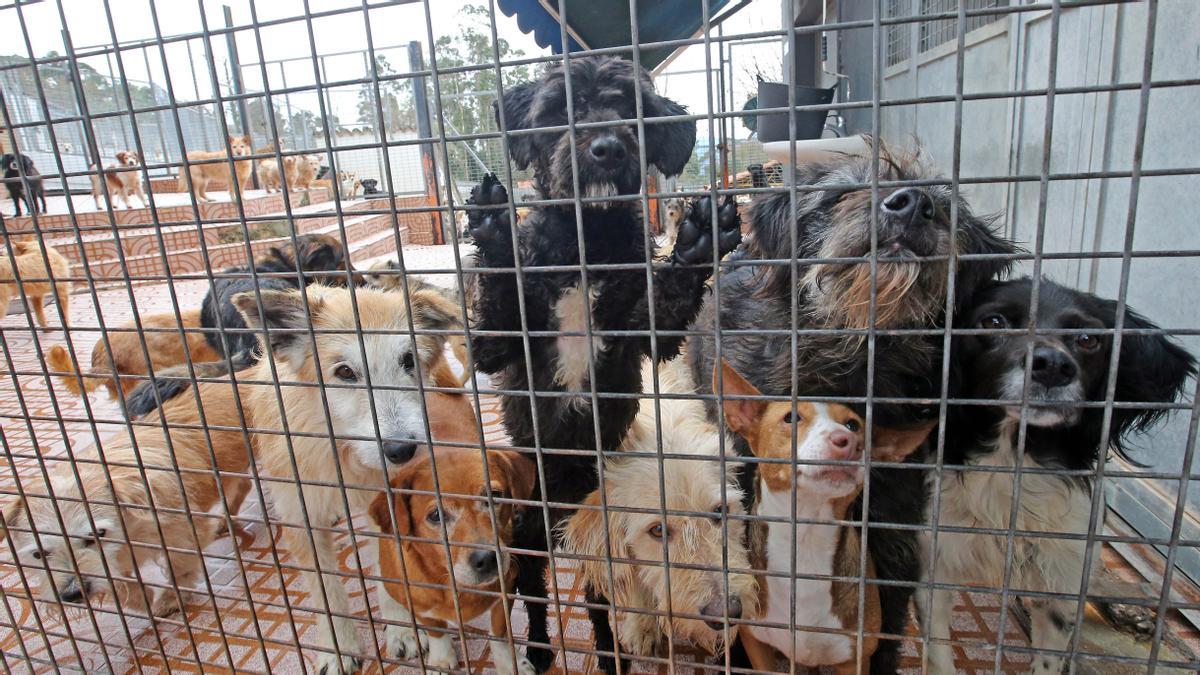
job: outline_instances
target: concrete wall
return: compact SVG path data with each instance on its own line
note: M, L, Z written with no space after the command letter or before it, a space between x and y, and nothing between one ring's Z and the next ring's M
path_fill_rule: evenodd
M1129 216L1129 178L1050 181L1042 219L1039 183L1006 180L963 188L978 211L1002 212L1006 233L1033 249L1041 226L1044 253L1121 252ZM1141 82L1147 27L1146 4L1124 4L1062 10L1055 84L1060 88ZM1049 156L1051 174L1132 170L1140 92L1059 94L1055 99ZM1038 177L1042 170L1046 124L1046 96L998 98L964 103L962 112L961 173L963 180L1007 176ZM966 35L964 94L1046 88L1049 74L1051 15L1046 11L1010 15ZM1200 250L1200 178L1194 175L1142 178L1134 223L1134 251ZM1185 329L1200 328L1200 315L1192 298L1200 288L1200 265L1196 258L1143 258L1132 261L1128 287L1128 304L1165 327ZM1147 170L1197 167L1200 162L1199 87L1164 87L1151 91L1143 167ZM1200 15L1193 0L1165 0L1159 3L1152 81L1192 78L1200 71ZM949 170L954 154L954 103L928 104L884 107L879 121L882 137L895 144L919 141L939 166ZM953 41L883 70L882 100L955 94L956 45ZM1109 501L1144 532L1165 536L1178 490L1177 483L1126 480L1110 485ZM1060 282L1113 298L1120 291L1120 259L1045 261L1043 273ZM870 29L843 31L840 37L841 72L850 76L852 100L872 99L872 37ZM1180 472L1190 419L1184 411L1143 441L1136 456L1161 471ZM873 3L843 2L840 20L870 19ZM869 110L846 114L852 132L871 132L874 123ZM1200 573L1200 557L1193 551L1183 567ZM1191 490L1191 512L1200 511L1200 490ZM1200 338L1181 339L1195 353L1200 353Z

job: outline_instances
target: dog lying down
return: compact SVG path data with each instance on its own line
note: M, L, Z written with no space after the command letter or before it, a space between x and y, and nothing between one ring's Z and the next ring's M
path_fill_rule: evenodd
M712 653L720 653L731 641L736 628L725 622L756 614L757 594L745 543L745 521L721 518L725 513L742 514L742 493L735 483L735 462L721 463L721 441L717 427L706 419L702 400L669 398L659 401L660 417L652 402L644 401L620 450L640 455L606 460L604 476L607 506L660 510L664 501L667 511L700 513L704 516L662 516L658 514L608 511L606 528L598 489L586 497L581 508L563 526L563 551L595 559L580 561L590 603L606 604L601 598L608 598L617 609L615 621L620 648L626 655L649 656L665 654L669 639L694 644ZM659 367L660 392L680 394L695 393L685 363L678 358ZM605 610L590 609L599 653L613 652L613 636ZM690 457L660 460L657 456L658 421L661 425L662 452ZM663 549L668 549L671 562L688 566L671 568L668 597ZM617 673L613 657L601 655L598 663L605 672ZM645 390L652 391L652 373L648 360L641 371ZM612 556L629 561L613 562L610 576L606 546L611 546ZM654 614L628 612L621 609L649 610ZM741 572L722 573L724 567ZM660 490L660 472L666 492Z
M241 431L209 430L225 499L223 505L204 431L196 429L169 428L169 445L160 426L135 426L136 448L127 429L101 439L102 455L94 448L78 453L75 462L59 462L51 472L49 486L39 477L21 479L25 495L3 505L3 521L13 540L15 558L25 570L42 572L32 575L37 599L73 607L98 601L100 594L110 592L123 611L162 617L179 609L190 590L202 581L202 551L215 540L225 524L225 505L230 516L236 515L250 487L247 472L251 455ZM228 384L203 384L199 386L207 425L240 428L242 424ZM170 424L200 425L194 396L184 396L165 405L162 412ZM134 570L153 560L168 573L168 585L155 588L141 586ZM175 595L170 577L185 593Z

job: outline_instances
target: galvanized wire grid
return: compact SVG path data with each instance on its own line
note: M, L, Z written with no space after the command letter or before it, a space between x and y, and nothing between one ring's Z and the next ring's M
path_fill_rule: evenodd
M630 26L635 41L632 48L597 49L582 53L625 55L640 65L643 51L650 47L703 45L706 54L706 68L712 71L713 48L741 40L777 39L794 51L798 36L817 32L835 36L840 31L871 30L873 40L871 98L862 101L840 101L829 105L800 106L799 110L856 111L870 112L870 131L875 136L886 136L881 113L886 106L916 106L921 104L952 104L954 108L953 162L949 169L949 184L954 194L967 185L1030 183L1038 186L1038 217L1031 252L1007 256L1019 263L1031 263L1036 289L1044 261L1069 259L1120 260L1117 326L1111 331L1115 344L1109 372L1115 374L1122 335L1169 334L1174 336L1200 336L1200 329L1124 330L1123 323L1132 262L1136 258L1190 258L1200 256L1200 250L1135 250L1134 225L1138 207L1138 187L1144 178L1194 175L1200 171L1197 167L1147 169L1142 166L1149 103L1153 90L1200 86L1200 78L1153 79L1153 48L1159 2L1148 0L1141 81L1058 87L1058 38L1063 7L1058 1L1027 4L987 1L988 2L950 3L921 1L917 12L908 2L877 2L870 21L831 21L819 26L794 27L778 31L763 31L754 34L715 34L709 19L705 19L700 35L685 40L638 44L638 25ZM654 282L652 265L581 265L568 267L527 269L518 261L513 269L464 269L463 261L469 255L459 241L459 232L453 225L443 228L453 254L453 267L416 268L406 263L401 219L410 215L438 214L446 223L456 223L456 215L468 209L455 195L461 191L451 167L451 149L456 142L486 140L502 149L500 157L506 157L510 137L532 132L510 132L509 122L500 115L499 129L482 133L462 133L448 128L441 113L442 98L440 76L456 72L494 71L499 99L504 93L503 69L519 65L542 66L564 63L571 57L551 56L502 61L498 47L497 11L494 0L487 4L490 12L489 31L492 39L492 62L453 67L438 68L438 51L430 48L437 40L430 11L425 12L427 67L401 73L382 74L370 64L377 64L377 46L373 43L372 12L393 3L364 1L360 6L314 11L304 0L302 17L259 20L256 2L249 2L250 22L243 26L210 27L202 0L197 1L202 24L199 32L164 37L158 14L162 7L149 3L155 38L139 45L144 59L152 54L163 63L165 101L154 106L136 106L129 87L123 87L120 108L101 112L92 112L85 96L74 97L77 112L58 115L42 78L43 66L64 69L79 78L81 59L102 55L110 59L121 82L126 82L125 50L112 46L75 51L69 31L63 31L65 55L34 58L26 63L0 66L0 78L27 67L36 85L36 111L13 114L8 105L3 106L3 121L9 146L21 152L34 138L37 149L47 151L54 164L44 175L49 186L77 184L95 173L79 169L79 162L67 160L58 137L67 124L109 124L152 112L160 121L165 117L171 128L157 131L154 142L162 148L158 150L148 146L139 123L127 124L133 148L143 157L164 156L162 161L148 161L138 170L146 182L160 173L185 173L193 163L186 158L186 149L197 149L194 135L184 132L193 107L210 106L223 112L212 116L217 138L232 135L239 131L231 127L225 109L258 100L265 110L273 111L275 98L316 92L320 118L328 119L327 91L352 85L368 85L375 90L372 101L377 120L384 120L382 86L397 82L423 91L428 85L431 94L432 137L389 139L385 131L379 131L377 142L338 144L327 123L317 130L316 146L284 149L274 143L270 153L256 153L253 157L280 161L286 156L308 154L314 147L320 152L333 173L339 168L339 151L378 150L385 194L394 194L392 148L417 147L435 153L442 169L432 184L432 203L401 206L388 198L386 208L353 209L353 215L387 215L401 269L403 292L408 295L408 274L452 274L459 288L465 288L470 274L514 273L519 290L527 272L567 271L580 273L584 290L588 286L588 271L622 269L644 270L652 298ZM272 649L293 649L302 644L306 652L321 648L302 640L296 612L330 615L330 603L324 584L330 577L354 587L368 598L368 580L379 580L378 572L358 556L361 541L399 546L401 537L357 530L351 518L339 524L285 523L264 515L262 520L245 516L193 513L185 504L182 512L195 518L221 518L231 533L238 524L267 526L270 558L282 589L300 569L278 550L270 533L283 524L300 525L306 528L311 546L314 530L348 535L353 573L316 568L322 585L316 603L309 598L303 608L294 605L287 592L281 593L282 602L238 595L237 597L217 591L205 568L204 580L199 592L217 615L215 631L211 626L194 626L186 614L155 621L183 632L194 647L197 633L215 634L221 639L224 663L206 663L199 657L168 653L159 630L152 630L154 645L136 646L135 630L145 618L115 603L96 605L85 594L81 602L31 603L34 626L19 625L10 600L27 602L32 596L29 575L56 570L78 574L78 563L72 553L66 563L53 563L43 559L39 567L8 563L19 577L19 588L3 588L1 597L7 611L0 623L18 636L14 649L0 650L6 671L27 667L35 670L61 670L54 659L34 655L20 636L40 635L45 641L48 637L66 638L78 662L85 663L84 652L97 650L109 670L144 670L140 657L156 655L162 664L190 660L197 667L234 667L236 661L229 638L255 640L260 644L267 673L273 671L272 660L267 654L270 644ZM209 249L204 236L205 226L226 225L241 231L244 259L254 259L252 229L259 223L279 218L247 214L244 202L237 198L234 217L203 218L194 197L191 197L192 217L186 220L160 220L154 191L148 191L149 212L164 273L132 273L126 263L126 254L121 246L115 248L122 270L121 278L97 278L89 264L85 236L106 233L118 242L126 227L117 224L116 212L110 202L105 210L109 225L83 225L71 199L64 200L69 216L68 225L41 227L43 216L32 216L32 232L39 238L74 236L81 256L82 275L58 280L85 284L93 307L101 307L100 286L118 281L134 311L133 318L140 338L141 357L150 362L150 351L144 335L155 332L177 333L181 337L196 330L184 327L176 282L201 281L210 292L218 279L238 276L215 270L209 265ZM90 400L83 398L84 416L74 416L63 411L52 385L58 373L50 371L43 361L51 328L37 328L26 311L26 327L9 326L0 332L0 347L20 414L5 416L34 441L31 447L38 448L39 427L63 440L73 478L79 484L79 467L97 463L105 472L111 490L112 478L108 470L115 465L104 458L100 425L122 426L135 446L134 428L145 427L167 429L166 421L125 420L124 418L93 414ZM1095 471L1064 471L1025 467L1018 461L1013 480L1018 488L1022 477L1038 473L1091 477L1099 483L1114 478L1158 479L1178 483L1169 538L1126 536L1103 532L1103 489L1093 490L1090 526L1086 535L1021 533L1022 538L1085 539L1088 542L1111 544L1150 544L1166 551L1160 596L1154 601L1158 613L1148 662L1131 657L1087 652L1080 644L1080 630L1075 633L1067 653L1071 662L1146 665L1151 671L1158 667L1187 667L1194 665L1164 658L1159 653L1168 609L1200 611L1200 604L1176 601L1170 595L1180 548L1196 547L1200 542L1188 540L1182 536L1184 519L1195 516L1188 511L1187 489L1195 474L1190 473L1196 446L1196 420L1200 420L1200 398L1194 395L1192 401L1161 406L1187 412L1191 419L1181 471L1127 471L1100 463ZM1052 172L1050 148L1054 139L1055 97L1082 93L1137 92L1138 118L1131 171ZM981 176L961 175L963 105L974 101L1045 98L1045 127L1039 172ZM1045 86L1019 90L964 91L966 33L993 20L1028 12L1049 12L1050 57ZM1122 249L1089 253L1053 252L1044 250L1049 191L1054 183L1097 179L1129 179L1131 190ZM216 62L211 57L203 62L213 93L210 98L201 98L196 86L197 100L187 102L177 98L168 62L167 46L197 40L208 43L248 28L255 37L255 61L245 68L257 69L263 92L223 93ZM895 99L885 99L882 84L884 70L911 56L912 44L918 44L922 52L953 39L956 40L956 79L953 93ZM317 49L313 24L326 16L361 15L367 37L366 60L369 77L331 81L326 77ZM866 404L869 425L873 403L903 403L907 400L874 396L874 351L877 337L886 335L941 335L945 347L941 366L940 422L935 456L927 465L907 464L930 471L935 487L943 480L944 427L949 405L994 404L999 402L951 398L948 383L951 336L981 331L936 329L885 330L871 327L864 333L871 356L866 397L821 398L815 400ZM262 42L261 29L302 18L307 32L315 85L272 88ZM651 199L726 195L758 195L785 191L789 196L794 219L797 196L811 187L721 188L715 153L709 152L707 189L652 192L644 188L648 174L644 143L638 163L643 177L643 192L620 198L641 205L647 232L644 244L648 260L656 244L649 233ZM687 331L660 331L654 327L654 303L650 303L650 331L600 331L592 328L590 310L584 333L537 332L529 330L522 291L519 295L521 329L515 336L521 338L530 382L533 382L530 337L584 336L590 345L602 336L648 336L655 350L658 335L691 335L717 331L718 359L721 343L719 326L695 326ZM382 442L376 411L372 402L373 437L334 437L327 392L341 387L360 387L324 381L318 364L316 383L280 381L272 355L265 354L272 379L255 382L235 374L229 379L242 384L269 384L274 389L275 400L282 410L284 387L316 387L321 393L327 433L316 437L329 439L332 451L338 439ZM549 645L564 652L561 662L576 653L576 656L595 657L595 649L566 645L563 616L574 608L619 609L564 599L567 594L559 587L560 575L578 566L572 557L558 552L549 555L552 606L561 644ZM196 230L202 260L206 263L201 274L172 273L163 228L190 226ZM138 315L139 296L134 292L135 285L165 282L176 325L171 329L143 328ZM215 460L211 431L240 431L249 449L254 435L282 435L287 441L294 472L297 470L292 438L315 435L287 429L254 428L248 424L238 399L240 426L208 425L201 405L199 425L170 425L172 427L204 431L209 455ZM288 192L283 193L283 212L288 223L302 222L306 218L328 218L332 214L338 222L338 237L347 251L351 250L345 222L351 212L336 179L331 184L333 211L296 211L300 206ZM488 400L500 395L535 397L532 388L524 391L500 390L472 374L466 389L435 388L423 376L415 389L423 395L429 391L462 392L470 396L476 410L481 410ZM3 492L5 502L15 495L24 496L16 460L34 460L48 486L51 467L39 451L30 455L10 447L7 427L0 439L4 444L11 479ZM667 510L664 472L659 472L660 503L642 508L609 505L601 492L600 509L606 521L610 512L661 514L665 526L668 515L708 518L713 514ZM684 117L706 125L709 138L717 138L719 124L737 123L742 113L720 109L717 100L724 92L714 92L711 78L707 87L707 106L715 112ZM374 638L360 657L380 662L401 663L394 655L385 654L379 630L388 622L368 611L347 615L358 622L365 622ZM96 311L97 326L73 326L63 334L65 345L77 363L82 362L72 339L86 333L99 331L99 340L112 353L103 312ZM244 605L250 616L249 632L230 633L222 620L219 600ZM125 639L124 645L78 635L72 624L85 619L94 633L101 636L100 622L116 618ZM793 276L798 274L800 261L797 258L714 263L713 294L720 303L721 275L715 272L739 264L788 266ZM29 370L18 367L10 344L11 334L28 335L41 368ZM793 347L808 336L845 332L836 329L800 328L798 310L794 306L789 330L755 332L790 336ZM249 564L238 546L234 546L232 555L205 552L203 558L211 563L232 563L246 589L250 588L246 566ZM19 377L36 377L38 385L48 390L52 415L34 413L27 399L28 382ZM70 428L86 428L99 455L97 459L77 457L72 446ZM581 223L584 200L529 200L521 206L572 205L579 223L579 259L587 259ZM1011 569L1005 569L1006 584L992 592L999 595L999 635L1008 635ZM0 9L20 22L26 54L33 57L32 27L27 23L25 2ZM351 513L346 489L378 489L375 485L350 485L343 478L336 451L333 455L338 474L326 482L317 484L340 488L343 508ZM1147 407L1115 401L1115 377L1111 377L1105 400L1082 405L1104 408L1106 428L1114 409ZM1030 654L1035 650L1001 640L994 647L993 671L1002 671L1007 653ZM864 638L870 636L861 625L866 589L865 562L858 576L840 580L858 583L859 591L859 624L856 634L860 649ZM869 185L873 205L880 201L880 190L900 185L946 184L947 181L894 182L879 179L877 171ZM106 163L111 148L100 147L95 134L84 134L88 163ZM849 524L862 526L862 559L865 560L871 529L914 529L912 526L851 521ZM742 671L727 653L709 663L686 662L686 668ZM182 602L183 592L172 580L168 585L144 580L135 564L133 581L139 587L172 592ZM260 504L267 504L263 483L288 481L260 475L252 460L247 475L252 480ZM510 161L490 157L497 165L492 167L513 191L519 179ZM667 656L640 659L651 666L685 667L676 659L681 646L670 643ZM284 612L288 635L285 639L262 626L266 614ZM99 0L113 44L116 45L119 17L109 0ZM565 453L563 449L543 447L539 439L528 449L537 459L539 477L544 477L544 457ZM569 113L565 130L573 140L578 130L628 124L628 121L576 124ZM189 354L186 362L192 393L199 397L199 383L229 381L225 379L199 377ZM1010 553L1016 536L1015 528L972 528L970 531L1003 536ZM550 508L575 507L546 501L500 500L542 510L548 523ZM147 470L170 470L181 482L184 475L197 470L171 466L136 465L144 482ZM782 398L794 404L814 398L796 395L799 379L793 349L791 396ZM635 122L639 141L645 140L641 90L634 91L637 114ZM946 313L948 326L953 320L954 266L949 267ZM645 564L618 554L610 541L605 558L612 574L612 563ZM588 394L594 407L601 398L637 397L635 395L598 391L593 384ZM1066 596L1079 600L1075 623L1083 623L1084 601L1089 594L1086 581L1077 595ZM537 598L516 597L511 589L504 588L504 602L519 609L521 603L537 602ZM159 516L170 511L152 505L149 509L158 529L159 543L167 548ZM661 400L673 396L660 392L657 373L651 390L644 395L657 407ZM512 332L464 329L469 353L472 335L513 336ZM70 622L51 619L45 615L47 606L69 609ZM727 525L732 519L750 522L768 520L757 516L721 514L722 525L728 535ZM656 430L659 442L654 456L660 460L693 456L664 453L661 427ZM269 138L282 138L274 114L265 114ZM1030 403L1023 396L1019 453L1024 451L1026 413ZM364 330L355 307L356 338L365 355ZM980 588L940 583L935 588L980 593ZM729 572L752 572L753 570L731 569L727 561L714 571L723 573L727 585ZM670 547L663 543L669 585L669 570L680 565L672 561ZM355 293L351 269L330 274L344 277L353 296ZM794 68L787 72L790 87L789 103L793 103L796 84ZM13 270L22 302L29 306L19 271ZM514 631L508 639L510 646L520 648L528 642ZM935 545L940 528L937 520L916 529L930 529ZM55 0L59 20L66 26L66 10L62 0ZM132 649L134 657L129 663L109 653ZM927 632L907 639L919 646L931 642ZM479 499L486 501L494 519L497 498L487 494ZM261 300L257 282L268 275L251 270L248 277L255 281L256 293ZM464 647L468 642L468 631L460 625L456 636ZM450 565L450 542L447 541L444 523L441 542ZM573 157L572 174L576 193L579 192L579 171ZM485 446L439 441L439 445L484 449ZM420 411L426 422L426 443L432 443L427 409ZM830 578L796 572L796 561L792 560L792 577ZM406 332L412 338L425 332L414 327L410 318ZM869 480L864 490L864 502L881 486L872 486ZM1055 594L1020 591L1022 597L1053 597ZM1071 7L1108 4L1105 0L1071 3ZM1087 549L1085 570L1093 568L1092 546ZM232 173L234 157L204 161L225 163ZM298 246L297 227L290 228L289 243ZM1012 471L1001 467L978 467L973 470L994 472ZM1020 500L1013 500L1010 522L1015 522ZM465 320L468 301L460 294L460 312ZM595 459L601 481L604 480L604 465L599 456ZM933 490L933 512L937 513L940 490ZM791 600L793 620L786 627L795 631L795 596ZM319 330L311 327L305 333L314 344ZM638 0L629 0L631 16L637 16ZM627 612L662 613L646 609L620 607ZM668 604L665 614L668 618L682 613ZM104 573L109 579L119 579L103 561ZM729 626L756 622L753 619L726 621ZM474 422L482 439L485 427L479 417ZM589 382L595 382L595 363L589 364ZM365 385L368 389L388 389L371 383L369 373ZM6 253L14 257L13 243L6 238ZM956 209L951 213L952 230L959 224ZM932 593L935 587L918 586L917 593ZM334 651L341 654L349 651L335 640ZM510 215L517 222L516 204L509 203ZM11 550L13 533L5 530L5 540ZM791 513L790 523L810 522ZM596 445L600 445L599 420L595 422ZM871 303L872 324L876 312L874 290ZM130 376L155 382L158 378L151 372L147 377ZM748 463L767 462L752 457L739 459ZM1029 334L1046 334L1054 331L1028 329ZM804 262L851 262L846 260L805 260ZM879 148L875 147L872 160L878 166ZM559 0L559 14L566 14L565 2ZM40 535L34 527L32 535L40 548ZM708 0L702 1L705 17L709 16ZM869 449L864 455L868 468L872 465ZM440 488L433 493L440 506L442 495ZM560 31L564 46L567 43L567 29ZM796 137L795 121L791 121L790 136ZM195 521L192 522L192 537L198 540ZM1030 317L1036 315L1036 291ZM555 392L536 392L538 396L553 396ZM905 582L871 582L906 586ZM502 547L497 538L493 544L498 553ZM567 70L567 88L571 91L570 71ZM118 541L133 550L132 541ZM124 394L117 389L120 402L124 406ZM567 95L568 110L573 106L572 97ZM43 253L43 261L49 270L49 258ZM468 173L466 179L473 180L478 172ZM484 639L471 632L471 641ZM233 332L218 326L224 336ZM799 247L793 232L793 250ZM94 499L85 499L86 503L101 504ZM226 506L225 495L221 493L221 505ZM81 387L85 376L76 376ZM60 512L58 527L64 528ZM381 454L381 469L387 470ZM719 458L723 470L726 458ZM417 659L424 670L424 658ZM149 607L149 591L144 596Z

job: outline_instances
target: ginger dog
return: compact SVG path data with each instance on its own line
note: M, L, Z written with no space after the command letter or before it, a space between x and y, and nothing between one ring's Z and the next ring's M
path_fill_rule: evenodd
M433 453L439 479L435 482L430 455L426 454L406 465L391 483L397 494L379 494L371 504L370 514L383 533L395 533L428 541L401 540L399 550L385 537L380 542L379 573L385 580L380 601L398 619L419 624L419 630L398 626L399 644L388 643L388 653L415 660L418 646L422 649L426 666L450 671L460 664L447 626L458 622L454 594L464 623L489 613L491 621L491 655L494 666L500 675L533 675L537 672L525 656L513 653L509 643L509 605L496 594L513 592L515 568L508 550L495 551L497 540L502 549L512 546L512 521L519 506L495 501L495 526L485 497L490 494L494 500L529 499L537 469L531 460L513 451L487 451L487 476L479 448L439 447ZM404 494L405 490L427 491L431 494ZM445 543L448 539L451 563L447 561ZM434 493L435 489L441 492L441 509ZM468 419L474 418L468 402ZM412 585L408 582L438 585Z
M282 158L284 170L280 173L278 161L274 158L262 159L258 161L257 173L261 187L268 193L289 190L296 184L297 176L297 164L298 158L294 156L287 156Z
M457 308L435 291L411 293L408 301L400 294L365 288L356 289L357 308L348 289L313 284L307 287L307 306L299 290L266 290L236 294L232 299L251 329L270 331L262 350L271 352L241 377L246 380L273 381L272 359L280 382L301 382L297 385L249 385L245 403L258 433L256 458L262 475L284 481L265 481L275 512L282 521L285 545L301 568L309 597L326 616L318 621L320 652L316 660L316 672L355 672L361 663L362 653L342 578L327 574L339 565L333 534L324 528L347 516L344 499L353 513L364 512L394 474L425 446L427 430L418 383L429 386L432 367L444 348L444 336L426 331L445 330L459 324ZM400 645L399 626L389 626L385 632L389 644ZM347 489L323 485L338 475ZM324 593L315 567L318 560L323 573ZM417 333L415 341L409 335L409 317ZM384 603L385 619L391 608Z
M93 448L78 454L74 463L60 462L49 477L54 497L40 477L21 479L27 496L7 502L2 509L4 526L12 533L16 560L35 578L35 598L69 604L97 600L101 592L111 591L122 608L162 617L179 609L181 600L172 587L139 587L133 570L154 561L184 590L197 587L203 572L202 550L216 539L226 521L204 429L169 428L169 446L161 427L134 427L135 447L126 429L102 439L103 457ZM251 484L246 476L251 455L242 432L213 430L209 431L229 515L238 513ZM212 426L242 426L227 383L200 384L205 422ZM168 424L200 425L195 397L186 395L163 407ZM156 510L162 538L150 507ZM60 526L56 511L61 514L65 532ZM70 467L78 468L78 483ZM110 491L105 466L112 478ZM145 468L146 478L142 478L139 465Z
M228 164L228 153L235 157L250 156L252 152L250 136L228 136L229 153L223 150L213 152L199 151L187 152L188 162L204 162L197 164L189 164L187 173L192 192L198 201L208 202L215 201L207 196L207 188L210 182L225 180L232 199L236 198L235 185L243 191L253 170L253 160L234 160L234 166L236 179L231 181Z
M107 387L111 399L118 399L117 378L113 378L113 364L119 376L149 375L141 344L143 336L150 359L150 366L156 373L186 363L189 354L193 363L216 361L221 358L207 342L203 333L186 329L200 329L200 309L180 311L179 318L186 332L181 340L175 313L169 312L141 317L142 329L158 329L139 334L135 323L131 321L107 332L108 347L103 339L96 342L91 351L91 368L83 377L81 390L78 377L79 369L64 346L54 344L47 353L47 362L59 375L59 379L70 392L76 395L87 395L102 385ZM136 378L120 377L120 388L126 397L143 380Z
M605 528L598 489L585 499L584 506L565 522L563 551L593 557L580 563L591 603L616 605L617 637L625 654L648 656L665 653L670 637L676 642L688 641L713 653L720 653L726 644L725 617L734 620L757 612L757 590L744 541L745 521L721 518L724 513L742 513L742 494L735 481L736 462L721 463L720 431L706 419L701 400L672 398L660 400L662 453L691 455L694 459L659 459L657 455L657 426L654 402L644 401L620 450L643 455L606 460L604 487L608 506L661 510L660 471L665 485L665 509L705 515L664 517L655 514L609 511ZM684 394L695 391L681 359L660 366L659 380L661 392ZM614 644L607 611L589 609L596 634L596 650L612 653ZM667 593L666 570L661 566L666 540L671 563L686 565L670 569L670 597ZM601 654L598 667L609 673L617 673L614 658ZM648 360L642 370L643 386L648 390L653 384ZM634 562L613 562L611 575L607 562L606 533L612 556ZM653 610L658 616L621 609ZM722 567L731 568L727 583ZM729 626L730 641L736 626Z
M16 286L16 272L19 274L29 307L34 313L40 326L47 328L48 324L44 308L45 296L53 294L60 308L63 328L69 325L69 294L73 285L68 279L70 272L70 264L57 250L49 246L41 247L35 240L11 242L13 257L0 254L0 311L6 312L12 297L21 295ZM46 265L47 260L54 278L52 283Z
M316 178L321 166L321 156L313 154L311 155L304 155L297 158L296 167L296 173L295 190L301 190L308 189Z
M91 176L92 186L92 193L97 211L101 209L100 198L102 194L106 195L115 209L115 197L120 197L127 209L131 207L129 196L136 195L142 204L142 208L146 208L147 202L142 185L141 175L138 169L141 163L138 153L131 151L116 152L116 164L107 165L102 176L97 165L90 165L89 170L97 172Z
M759 578L763 623L794 625L796 630L745 625L739 633L755 670L774 672L779 652L801 667L832 666L839 675L870 671L870 659L877 646L881 620L878 587L868 581L865 587L862 650L857 653L859 585L853 577L875 578L873 559L861 560L859 528L831 522L849 519L848 509L862 491L865 472L862 462L865 426L862 418L848 407L838 404L798 402L794 414L791 402L725 398L723 408L728 427L745 438L756 457L777 462L759 464L754 514L778 518L806 520L793 526L786 522L756 523L750 538L754 568L772 573ZM933 425L907 430L875 428L872 460L900 462L923 443ZM723 360L721 361L725 396L762 396L759 391ZM792 427L796 427L796 450L792 452ZM792 617L789 607L794 596L796 612ZM828 577L853 578L836 582Z

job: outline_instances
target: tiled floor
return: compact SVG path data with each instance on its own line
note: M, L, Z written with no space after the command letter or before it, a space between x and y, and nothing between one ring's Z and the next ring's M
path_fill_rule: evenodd
M259 521L238 529L236 536L209 548L208 577L212 594L196 594L184 614L153 623L120 617L111 604L99 604L92 615L80 613L64 621L44 610L37 614L29 602L6 546L3 550L0 574L8 614L0 614L0 647L7 670L27 671L23 658L34 659L34 671L50 671L57 667L102 672L180 672L222 670L286 673L301 672L296 640L306 644L316 639L312 614L301 609L317 604L302 591L295 570L280 569L273 560L290 561L279 540L279 530L261 522L262 507L252 499L241 514ZM88 410L56 382L48 385L37 353L65 340L61 331L31 333L24 314L4 317L0 371L15 367L17 385L6 371L0 378L0 417L4 447L19 474L26 476L37 470L38 456L51 468L61 460L66 440L81 448L92 444ZM991 640L1000 621L995 595L962 595L955 611L956 638ZM590 647L590 626L582 608L568 608L562 617L565 634L566 664L569 673L590 671L594 661L575 650ZM99 298L106 324L117 324L130 318L133 310L126 290L101 291ZM135 288L138 312L168 311L171 302L163 286ZM990 672L994 662L994 650L959 650L958 664L963 672ZM83 294L72 297L73 313L79 328L96 325L91 296ZM91 400L91 418L120 423L120 409L102 393ZM444 265L445 248L409 251L409 267ZM504 443L494 400L484 402L483 417L490 443ZM175 287L182 306L198 306L205 290L204 282L187 282ZM581 602L583 596L570 569L560 569L558 581L562 599ZM357 582L346 582L357 613L364 617L371 598ZM81 330L72 332L75 348L85 359L98 333ZM1018 672L1027 669L1026 656L1006 652L1002 661L1004 671ZM355 570L350 542L344 537L340 559L344 572ZM484 667L481 640L471 640L472 670ZM1028 643L1009 617L1006 643L1020 645ZM13 475L7 467L0 472L0 488L12 491ZM906 645L906 666L918 667L916 647ZM371 546L358 542L363 561L368 566L374 557ZM518 629L523 631L523 613L519 605L514 614ZM103 424L97 426L101 435L121 427ZM369 636L365 621L359 629L363 639ZM1109 550L1105 561L1114 565L1116 557ZM684 654L679 659L685 663L695 657ZM1183 635L1194 644L1195 634ZM552 630L559 624L552 615Z

